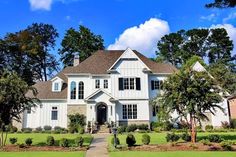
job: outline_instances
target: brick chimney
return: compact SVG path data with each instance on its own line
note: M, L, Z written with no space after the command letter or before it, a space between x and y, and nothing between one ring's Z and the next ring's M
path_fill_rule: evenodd
M80 59L79 55L75 55L74 58L73 66L76 66L80 64Z

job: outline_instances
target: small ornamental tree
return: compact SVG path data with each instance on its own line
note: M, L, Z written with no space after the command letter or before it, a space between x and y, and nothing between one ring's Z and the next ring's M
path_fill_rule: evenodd
M184 119L188 123L190 124L189 128L191 133L191 140L193 143L196 142L196 127L197 123L201 124L201 120L209 120L205 113L208 111L214 115L217 108L223 110L217 103L221 102L222 99L220 95L220 90L215 81L206 71L196 71L192 70L192 66L183 66L183 68L177 73L171 76L164 82L163 86L164 92L161 99L159 101L159 106L161 111L164 111L160 113L164 113L169 114L176 111L180 118ZM192 61L190 60L187 64Z

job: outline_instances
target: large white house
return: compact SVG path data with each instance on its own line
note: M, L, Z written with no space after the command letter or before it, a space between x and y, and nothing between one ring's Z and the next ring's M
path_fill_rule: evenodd
M140 53L129 48L125 50L106 50L98 51L84 61L80 63L79 58L75 58L73 67L67 67L50 80L43 82L38 82L35 86L39 92L37 96L41 101L41 103L38 107L30 109L32 111L25 111L23 115L22 122L20 127L27 128L25 127L35 128L41 126L49 125L53 127L57 126L66 127L68 126L68 117L67 115L76 113L85 114L87 123L89 121L92 123L97 122L101 124L112 121L119 125L123 124L142 123L148 124L152 121L156 120L155 112L149 101L161 93L161 83L170 75L178 70L170 64L157 63L149 59ZM218 112L216 116L211 117L211 124L215 126L221 125L221 121L228 121L228 112L224 113ZM221 106L226 107L224 102L223 102Z

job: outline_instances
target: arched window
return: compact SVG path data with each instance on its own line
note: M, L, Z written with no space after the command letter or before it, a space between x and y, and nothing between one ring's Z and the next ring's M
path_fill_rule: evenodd
M81 82L79 82L78 89L78 99L84 99L84 84L81 80Z
M73 81L72 80L70 87L70 98L72 99L76 99L76 83Z

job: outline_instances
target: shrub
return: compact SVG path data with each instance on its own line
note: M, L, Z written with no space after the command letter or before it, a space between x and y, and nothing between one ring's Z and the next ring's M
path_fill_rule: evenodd
M42 132L42 127L38 127L34 129L37 130L35 131Z
M160 127L159 126L158 122L151 122L150 125L151 130L154 131L154 128Z
M123 125L123 126L118 127L117 132L121 134L127 131L126 130L127 127Z
M191 140L191 136L187 133L183 133L181 136L182 140L184 140L186 142L190 142Z
M18 128L14 126L11 126L10 128L10 132L13 133L17 132L18 130Z
M147 134L143 134L142 137L142 142L144 145L148 145L150 142L150 136Z
M17 138L16 138L12 137L14 138L9 138L9 141L11 144L15 144L17 142Z
M81 136L76 138L75 139L75 145L79 147L82 147L83 145L84 140Z
M33 141L32 142L32 138L28 138L25 140L25 144L28 146L31 146Z
M120 145L120 141L118 137L116 137L117 141L116 142L117 145ZM114 145L114 137L112 137L111 142L112 145Z
M230 123L231 127L232 128L236 129L236 119L231 119Z
M161 127L157 127L152 130L158 133L162 131Z
M226 120L225 122L221 122L221 127L224 129L229 129L230 127L230 122L229 124Z
M55 140L53 136L48 136L46 142L47 145L49 146L53 146L55 144Z
M127 143L128 147L133 146L134 146L134 145L136 142L135 138L133 134L128 134L126 138L126 145Z
M206 131L212 131L213 130L213 126L211 125L206 125L205 128Z
M63 147L69 147L69 140L65 138L62 138L60 141L60 146Z
M168 142L175 142L179 140L180 136L175 134L176 133L167 133L166 140Z
M84 127L86 124L86 116L83 115L83 114L75 113L77 114L69 115L68 114L69 122L69 132L73 133L78 132L78 128L80 127ZM91 124L90 122L90 126L91 128ZM88 126L89 128L89 123Z
M126 129L126 132L133 132L137 129L137 125L135 124L130 124L132 125L128 125Z
M23 143L21 144L19 144L18 147L21 148L25 148L25 144Z
M83 127L79 127L78 132L80 134L84 134L85 132L84 128Z
M211 142L207 139L203 139L200 141L203 145L207 145L210 146L211 144Z
M78 133L78 128L75 126L71 127L69 127L69 131L68 129L69 133Z
M220 143L220 144L223 149L223 150L228 151L232 151L233 150L232 145L234 144L230 141L224 141Z
M141 124L136 127L140 130L148 130L149 128L150 127L146 124Z
M61 131L63 129L59 126L55 126L54 129L56 131Z
M220 143L222 140L220 136L216 134L211 134L213 135L209 135L208 138L210 142L213 142Z
M32 132L32 128L25 128L21 129L23 133L31 133Z
M188 129L190 125L188 122L181 120L183 121L178 122L177 125L178 123L178 128L181 129Z
M52 129L52 127L48 125L45 125L44 128L45 131L51 131Z

